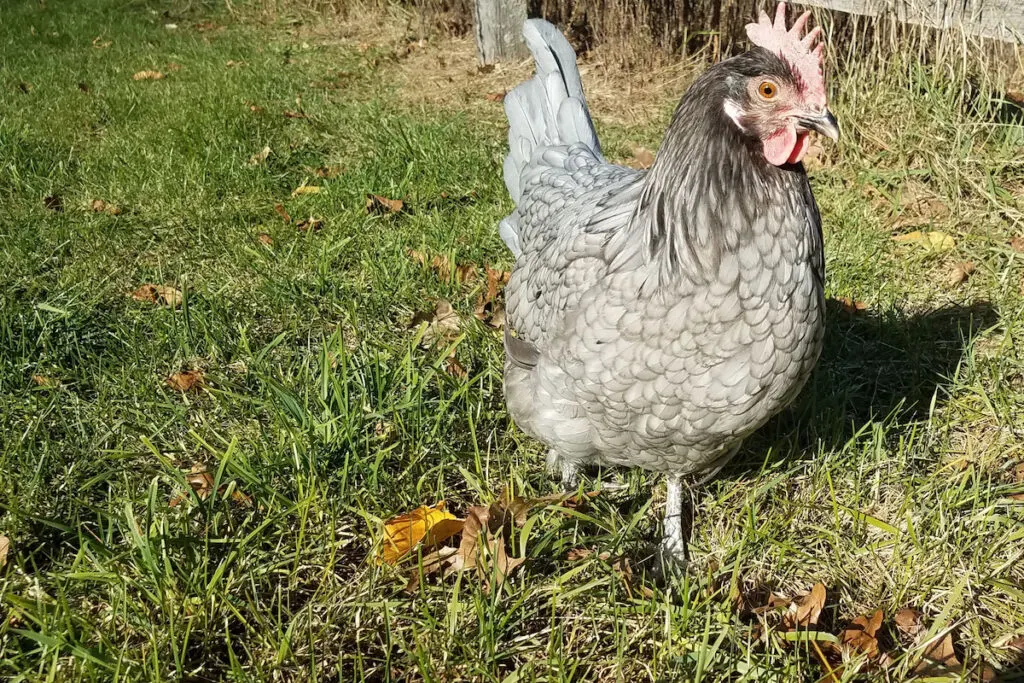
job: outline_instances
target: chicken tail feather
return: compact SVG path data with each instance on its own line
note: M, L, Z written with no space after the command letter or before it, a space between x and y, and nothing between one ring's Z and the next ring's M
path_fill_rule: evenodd
M587 107L574 51L560 31L549 22L539 19L526 20L523 29L523 35L536 63L536 72L533 78L519 85L505 97L505 109L509 124L509 152L504 162L504 181L513 200L518 205L521 198L523 172L539 157L537 153L547 147L583 144L600 158L600 147ZM516 221L514 214L501 222L500 235L515 255L519 254L519 245Z

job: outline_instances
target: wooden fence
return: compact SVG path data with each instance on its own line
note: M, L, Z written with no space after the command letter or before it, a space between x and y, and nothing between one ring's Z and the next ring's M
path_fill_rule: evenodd
M618 24L604 27L605 31L625 31L628 35L636 26L628 19L646 15L652 34L659 28L666 33L667 42L678 41L687 33L691 35L704 31L718 31L727 39L759 7L765 8L776 0L471 0L474 6L475 29L481 61L486 64L504 59L517 59L523 57L523 47L518 37L518 25L528 12L568 24L582 16L591 25ZM941 29L962 29L966 34L1001 40L1011 44L1024 45L1024 0L796 0L795 4L825 8L852 15L894 18L897 22Z

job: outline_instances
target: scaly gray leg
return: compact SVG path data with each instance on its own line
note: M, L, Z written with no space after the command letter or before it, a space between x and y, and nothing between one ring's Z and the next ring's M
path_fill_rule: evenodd
M562 458L553 448L547 452L546 463L548 471L552 476L560 476L562 488L567 492L574 491L578 485L578 466Z
M667 558L685 564L687 560L687 540L684 534L683 521L683 497L684 487L682 477L677 475L670 475L667 479L667 499L663 525L664 529L662 544L662 553Z

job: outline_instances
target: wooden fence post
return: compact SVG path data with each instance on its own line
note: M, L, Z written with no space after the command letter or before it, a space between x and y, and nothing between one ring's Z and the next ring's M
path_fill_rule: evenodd
M485 65L500 61L521 59L526 56L527 51L521 35L522 26L527 17L527 0L474 0L474 26L480 63Z

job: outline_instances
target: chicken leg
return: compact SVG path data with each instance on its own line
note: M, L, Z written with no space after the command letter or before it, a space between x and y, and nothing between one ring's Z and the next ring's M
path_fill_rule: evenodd
M687 561L687 544L686 531L683 526L683 496L684 488L682 476L678 475L669 475L667 479L667 498L663 524L662 554L666 558L685 565Z

